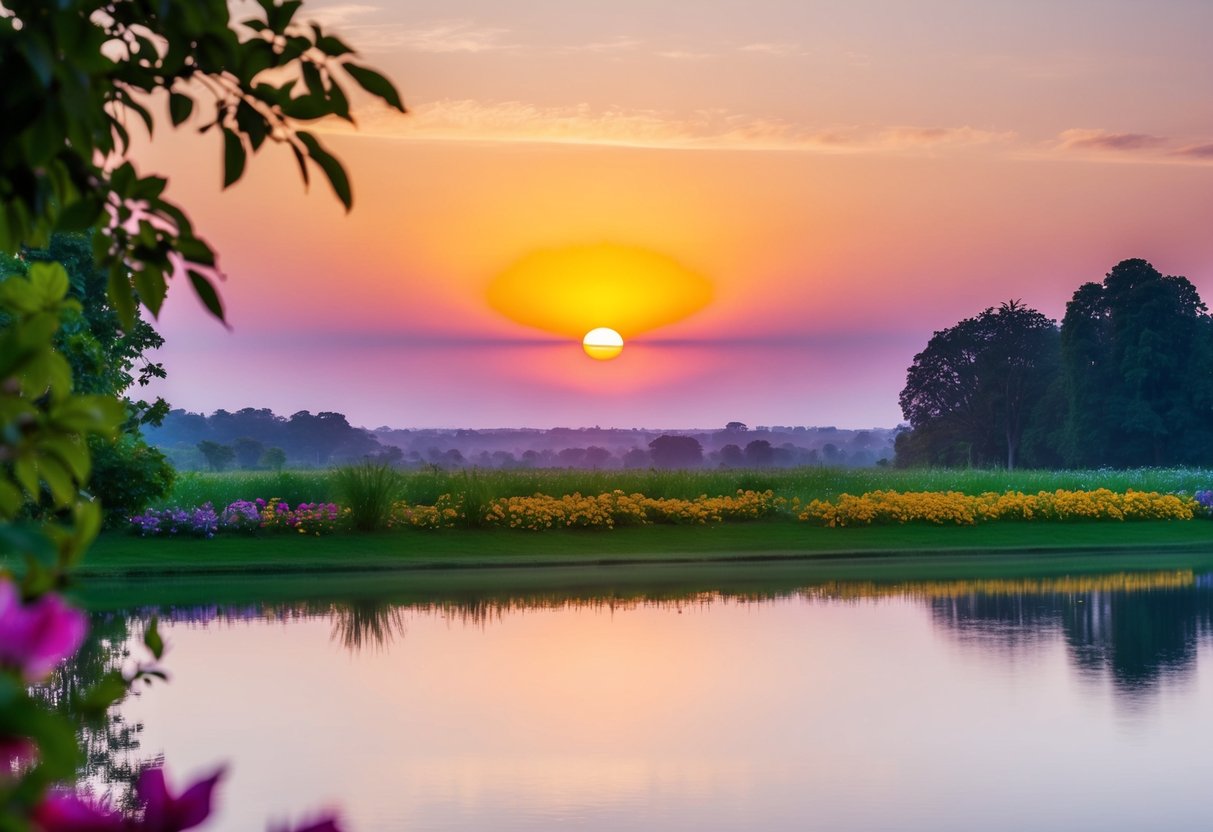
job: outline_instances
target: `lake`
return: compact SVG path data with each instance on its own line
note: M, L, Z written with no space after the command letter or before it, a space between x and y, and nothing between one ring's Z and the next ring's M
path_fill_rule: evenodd
M1213 574L1184 569L998 579L800 581L786 573L759 589L722 579L687 590L638 588L422 593L207 606L180 603L95 612L93 641L72 672L85 676L137 646L144 621L159 614L171 681L126 700L107 728L91 734L91 782L120 796L137 765L164 755L174 782L229 765L211 830L252 830L323 807L339 807L348 830L962 830L1204 830L1210 826L1207 792L1213 776Z

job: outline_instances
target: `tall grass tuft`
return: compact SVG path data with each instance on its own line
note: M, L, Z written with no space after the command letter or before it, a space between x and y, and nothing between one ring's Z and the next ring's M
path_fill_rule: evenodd
M349 509L351 522L354 528L360 531L373 531L386 528L390 519L393 502L397 499L401 490L401 475L389 465L367 461L362 463L335 469L332 474L332 480L343 507Z

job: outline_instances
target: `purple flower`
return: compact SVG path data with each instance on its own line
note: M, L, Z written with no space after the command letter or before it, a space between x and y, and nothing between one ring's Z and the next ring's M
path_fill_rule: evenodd
M35 682L43 680L59 662L74 653L83 641L87 627L84 614L71 608L58 595L48 594L31 604L22 604L16 586L10 580L0 580L0 666L18 670L27 682Z
M178 796L173 796L168 789L163 768L157 767L145 770L140 776L136 786L136 792L143 806L142 822L136 827L141 832L178 832L198 826L208 817L211 811L212 796L215 786L224 773L222 768L209 777L196 782Z
M32 818L35 829L41 832L121 832L126 829L126 821L123 816L104 805L66 791L51 791L35 809Z

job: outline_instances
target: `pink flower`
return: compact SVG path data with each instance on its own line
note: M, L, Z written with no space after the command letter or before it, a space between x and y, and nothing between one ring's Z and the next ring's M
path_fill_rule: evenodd
M195 827L203 822L211 812L212 794L217 783L224 773L222 768L209 777L194 783L179 796L174 797L168 790L163 768L158 767L145 770L140 776L136 786L136 792L143 806L143 820L136 828L144 832L178 832Z
M126 821L123 816L103 805L69 792L51 791L35 809L32 819L34 828L40 832L123 832L126 828Z
M0 666L18 670L27 682L42 681L60 661L74 653L83 641L88 626L84 614L70 607L57 595L46 595L31 604L22 604L17 588L12 581L0 579Z

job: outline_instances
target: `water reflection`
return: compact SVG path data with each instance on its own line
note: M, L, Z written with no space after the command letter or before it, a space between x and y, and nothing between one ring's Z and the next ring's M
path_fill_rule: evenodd
M406 628L406 619L403 607L380 601L363 599L351 603L335 606L331 613L333 621L332 641L338 642L353 654L366 649L383 649L392 643L398 635L404 635Z
M124 657L148 617L159 615L169 641L173 684L118 709L114 721L91 727L89 779L119 794L146 757L163 752L178 765L207 766L229 754L235 764L224 830L280 813L299 792L340 796L365 828L806 828L805 806L812 805L817 828L960 830L959 819L1022 793L1082 792L1049 805L1073 812L1050 827L1027 804L986 828L1056 828L1092 817L1095 783L1141 783L1145 754L1155 789L1184 775L1213 726L1194 718L1207 711L1208 687L1191 680L1213 641L1213 579L1188 569L1045 578L918 581L756 581L741 589L710 581L680 588L627 587L491 592L471 588L284 603L149 606L95 615L88 657L66 668L49 689L58 702ZM1142 828L1130 787L1118 785L1111 806L1097 812L1106 829ZM1115 710L1105 705L1165 701L1164 708ZM1183 822L1200 812L1198 801L1186 801ZM1002 767L1007 778L990 777L982 766ZM1182 682L1183 696L1164 697Z
M465 625L486 626L512 613L563 609L613 612L647 606L677 610L725 601L756 604L786 598L801 598L811 602L858 602L885 599L906 599L926 605L936 626L983 650L1019 651L1064 637L1074 668L1087 675L1109 674L1118 691L1136 692L1156 686L1162 678L1191 673L1199 643L1213 633L1213 573L1197 576L1190 569L1062 577L933 581L823 581L801 586L734 591L726 589L683 591L618 590L558 591L500 594L468 593L449 598L403 601L365 597L350 601L147 607L95 615L92 638L70 668L71 685L79 684L78 677L101 673L124 656L126 634L154 615L169 623L200 626L258 620L288 621L327 618L332 624L331 640L352 653L385 649L407 633L407 612L436 613Z
M933 619L941 626L982 642L983 647L1016 647L1062 635L1073 666L1088 680L1110 679L1115 692L1133 699L1158 688L1161 682L1181 683L1194 672L1198 646L1213 633L1213 590L1192 580L1180 585L1164 581L1157 587L1132 591L1047 592L1036 594L1003 595L974 593L930 600Z
M158 756L144 758L140 741L144 726L142 722L128 720L117 706L105 714L79 718L75 712L75 703L84 692L106 674L123 667L131 658L131 643L141 639L143 628L142 617L108 613L90 615L89 635L77 653L57 669L48 681L37 689L37 694L56 710L71 715L79 727L78 739L84 755L78 777L114 805L128 809L134 809L133 788L141 769L159 760Z

